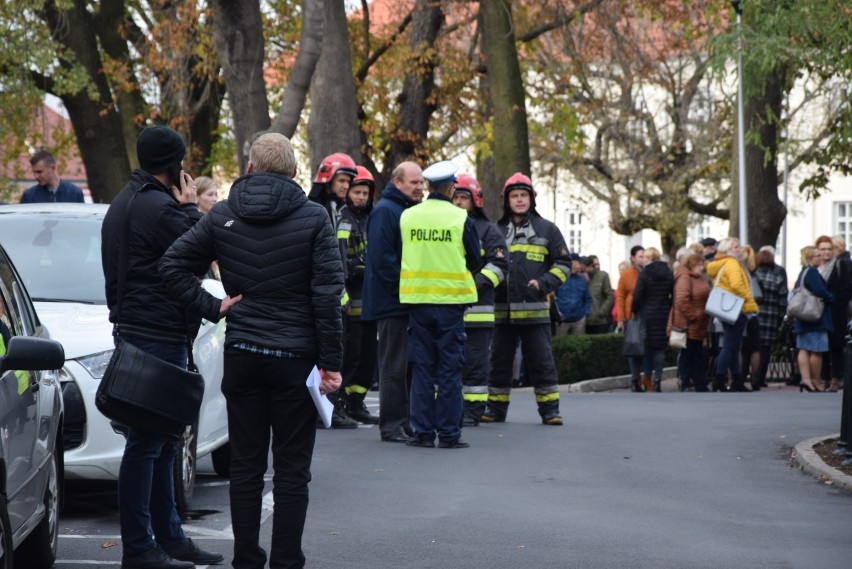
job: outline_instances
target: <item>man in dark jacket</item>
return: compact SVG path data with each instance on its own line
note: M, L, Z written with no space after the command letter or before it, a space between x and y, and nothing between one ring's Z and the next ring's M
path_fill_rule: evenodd
M271 567L304 567L305 558L300 545L307 509L311 459L315 440L317 412L304 382L315 365L321 369L323 393L338 389L342 362L340 297L343 286L343 271L338 246L329 217L321 206L310 202L294 180L296 161L288 139L274 132L260 136L251 147L247 174L234 182L228 200L218 202L191 231L175 242L160 262L159 270L178 300L213 322L222 317L221 301L205 291L195 277L217 259L225 291L239 300L230 310L226 332L222 390L227 402L229 433L232 451L230 469L230 501L234 540L234 567L265 567L267 552L258 544L262 495L272 432L274 515L269 563Z
M37 184L27 189L22 195L21 203L65 202L84 203L84 196L82 190L73 183L60 179L57 172L55 158L47 151L43 149L34 153L30 160L33 174Z
M610 332L612 328L612 312L615 298L608 273L600 269L600 260L596 255L587 256L584 261L592 303L590 314L586 327L586 334L604 334Z
M308 196L308 200L323 205L336 229L340 210L344 206L347 193L351 182L356 174L356 165L352 158L343 153L334 153L324 158L321 163Z
M462 426L477 426L485 410L488 396L488 367L483 363L489 360L495 320L494 309L495 288L505 279L509 268L507 247L504 237L496 225L489 221L483 209L483 193L476 179L466 174L460 174L457 179L453 196L453 204L466 210L473 221L480 243L480 248L484 264L474 275L478 295L477 302L466 310L464 315L465 333L467 337L465 345L465 367L462 379L462 390L464 405Z
M561 233L555 224L542 218L535 209L535 193L530 178L518 172L507 180L503 187L504 215L497 224L506 237L510 255L509 277L497 289L495 310L496 322L494 341L492 346L488 406L481 422L502 422L506 419L512 384L512 366L517 344L519 340L527 373L533 385L538 409L543 425L563 425L563 420L559 413L559 397L557 375L551 348L550 314L547 296L565 282L571 271L569 252Z
M591 312L592 302L589 286L583 271L583 259L579 254L573 253L571 257L572 266L571 273L566 281L555 291L555 301L561 321L557 328L557 335L582 335L586 333L586 323Z
M158 275L157 262L172 243L200 219L195 188L191 178L180 169L186 150L179 134L170 128L158 126L145 128L137 139L137 154L141 169L134 171L130 180L111 203L102 225L102 256L107 302L117 342L126 342L161 359L186 368L189 348L200 323L200 317L187 312L180 304L170 298L169 287ZM223 555L202 550L184 536L174 502L173 465L178 443L163 441L143 431L129 429L119 474L118 497L123 550L122 566L129 569L187 569L199 564L220 563ZM128 236L126 266L122 266L121 252L125 236ZM223 306L227 311L229 298Z
M400 218L404 210L422 200L424 182L421 167L412 162L403 162L394 169L390 184L382 191L382 198L373 209L367 224L367 240L368 244L364 280L362 320L377 322L380 407L380 435L382 440L387 442L408 443L409 399L407 380L407 346L408 308L399 302L399 285L401 265L402 243L400 232Z

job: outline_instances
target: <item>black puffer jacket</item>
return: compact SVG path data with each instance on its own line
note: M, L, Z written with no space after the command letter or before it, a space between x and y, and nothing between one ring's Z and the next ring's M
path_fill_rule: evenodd
M180 302L196 307L208 320L217 321L220 301L202 289L193 275L217 259L224 288L230 296L243 295L243 299L233 307L227 318L226 346L241 342L287 351L316 360L318 366L331 371L340 371L342 360L340 296L343 288L343 269L337 242L328 216L322 206L309 202L301 188L291 178L263 172L240 177L232 187L227 201L217 203L192 230L188 232L169 249L160 263L160 273Z
M674 281L674 277L667 263L660 261L648 263L640 273L633 296L633 312L641 315L647 323L647 346L653 350L664 349L668 345L667 326L669 315L672 305L672 296Z
M102 223L102 261L105 278L106 299L110 311L109 320L115 324L118 320L118 292L119 260L128 203L133 195L137 194L132 204L127 270L125 277L125 288L121 305L120 326L125 333L173 343L184 343L189 330L197 330L200 317L187 312L185 308L172 297L168 287L158 274L157 265L163 254L175 240L193 226L202 217L195 204L181 206L170 191L153 176L141 170L135 170L129 181L112 202Z

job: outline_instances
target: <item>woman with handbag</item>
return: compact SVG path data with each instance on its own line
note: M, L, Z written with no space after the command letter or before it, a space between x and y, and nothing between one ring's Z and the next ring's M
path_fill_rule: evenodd
M661 383L665 352L668 342L667 323L672 304L673 276L667 262L663 261L659 250L653 247L645 249L646 264L639 276L633 296L633 312L639 314L646 323L646 346L645 355L650 358L653 363L653 392L661 392Z
M717 359L713 388L717 391L727 391L728 372L731 376L731 391L745 392L749 391L745 386L739 363L739 353L749 314L757 314L758 306L752 295L748 274L739 259L741 248L739 240L729 236L718 243L715 259L707 264L707 273L714 281L714 286L719 288L742 299L742 308L733 323L723 322L722 346Z
M834 297L827 287L819 272L819 268L822 263L821 254L817 247L807 246L801 250L801 262L803 267L796 281L796 288L803 287L801 293L810 294L823 300L821 315L812 321L808 318L796 317L794 324L794 332L796 336L797 360L801 377L799 386L801 391L819 391L814 380L821 376L823 353L829 351L829 334L833 329L831 307Z
M684 259L675 272L674 281L673 305L669 322L670 339L677 330L683 330L686 336L686 346L679 351L677 368L681 391L687 391L691 378L696 392L708 392L706 377L706 358L703 345L706 338L710 318L704 310L710 291L710 286L705 270L705 261L702 255L693 253Z

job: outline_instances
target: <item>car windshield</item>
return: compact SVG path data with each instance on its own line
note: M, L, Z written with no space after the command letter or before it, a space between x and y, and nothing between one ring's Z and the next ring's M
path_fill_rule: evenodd
M105 290L100 251L102 218L98 216L72 217L65 218L4 215L0 221L0 239L24 281L33 301L78 302L93 304L105 304Z

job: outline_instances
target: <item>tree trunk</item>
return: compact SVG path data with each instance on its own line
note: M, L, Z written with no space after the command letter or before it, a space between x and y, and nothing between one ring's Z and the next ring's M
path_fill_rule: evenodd
M360 157L360 134L357 113L357 103L350 51L348 25L345 9L344 0L327 0L324 4L324 29L322 51L311 82L311 110L307 128L311 168L311 174L317 170L322 159L331 153L342 152L356 159Z
M776 246L780 230L786 215L787 211L778 194L778 139L777 118L781 115L784 93L783 88L784 70L776 68L772 73L759 79L756 85L763 87L762 95L747 100L745 111L745 122L759 134L760 145L746 144L746 171L748 238L755 250L764 245Z
M502 186L505 180L498 180L495 171L493 154L486 155L482 150L478 148L476 158L476 176L483 193L484 208L487 216L492 221L496 221L502 217L503 213ZM482 124L486 124L493 119L489 79L487 75L481 75L478 80L480 97L482 102L480 108Z
M45 3L41 15L47 23L54 38L73 53L77 62L87 70L94 85L96 94L93 99L88 89L74 94L63 94L62 99L68 111L86 170L89 187L95 202L109 202L121 189L127 181L131 171L121 122L115 107L98 49L94 23L84 0L76 0L65 10L59 11L53 1ZM68 61L59 61L63 67L70 68Z
M137 79L132 69L130 53L127 40L121 32L126 16L126 8L124 0L103 0L100 5L96 18L96 30L105 53L113 60L125 63L129 71L123 87L115 90L115 101L122 127L129 162L132 168L138 168L138 161L135 150L135 144L145 116L146 105Z
M391 136L391 151L388 164L395 165L408 159L423 164L429 159L428 149L425 145L429 130L430 119L436 108L433 97L435 70L439 59L433 47L444 18L440 3L432 0L417 0L413 10L409 45L411 53L408 63L402 91L399 97L399 126Z
M510 0L481 0L480 7L482 18L482 46L490 87L490 100L493 110L493 155L496 179L502 182L517 171L531 175L528 128L524 89L515 41L514 27Z
M224 78L234 122L234 130L240 171L244 172L247 166L250 141L257 132L267 130L270 126L269 108L263 75L264 51L263 29L259 0L212 0L213 14L214 44L222 65Z
M297 128L314 72L322 50L324 20L323 15L322 4L313 0L302 0L302 28L298 55L290 72L279 112L271 129L291 138Z

